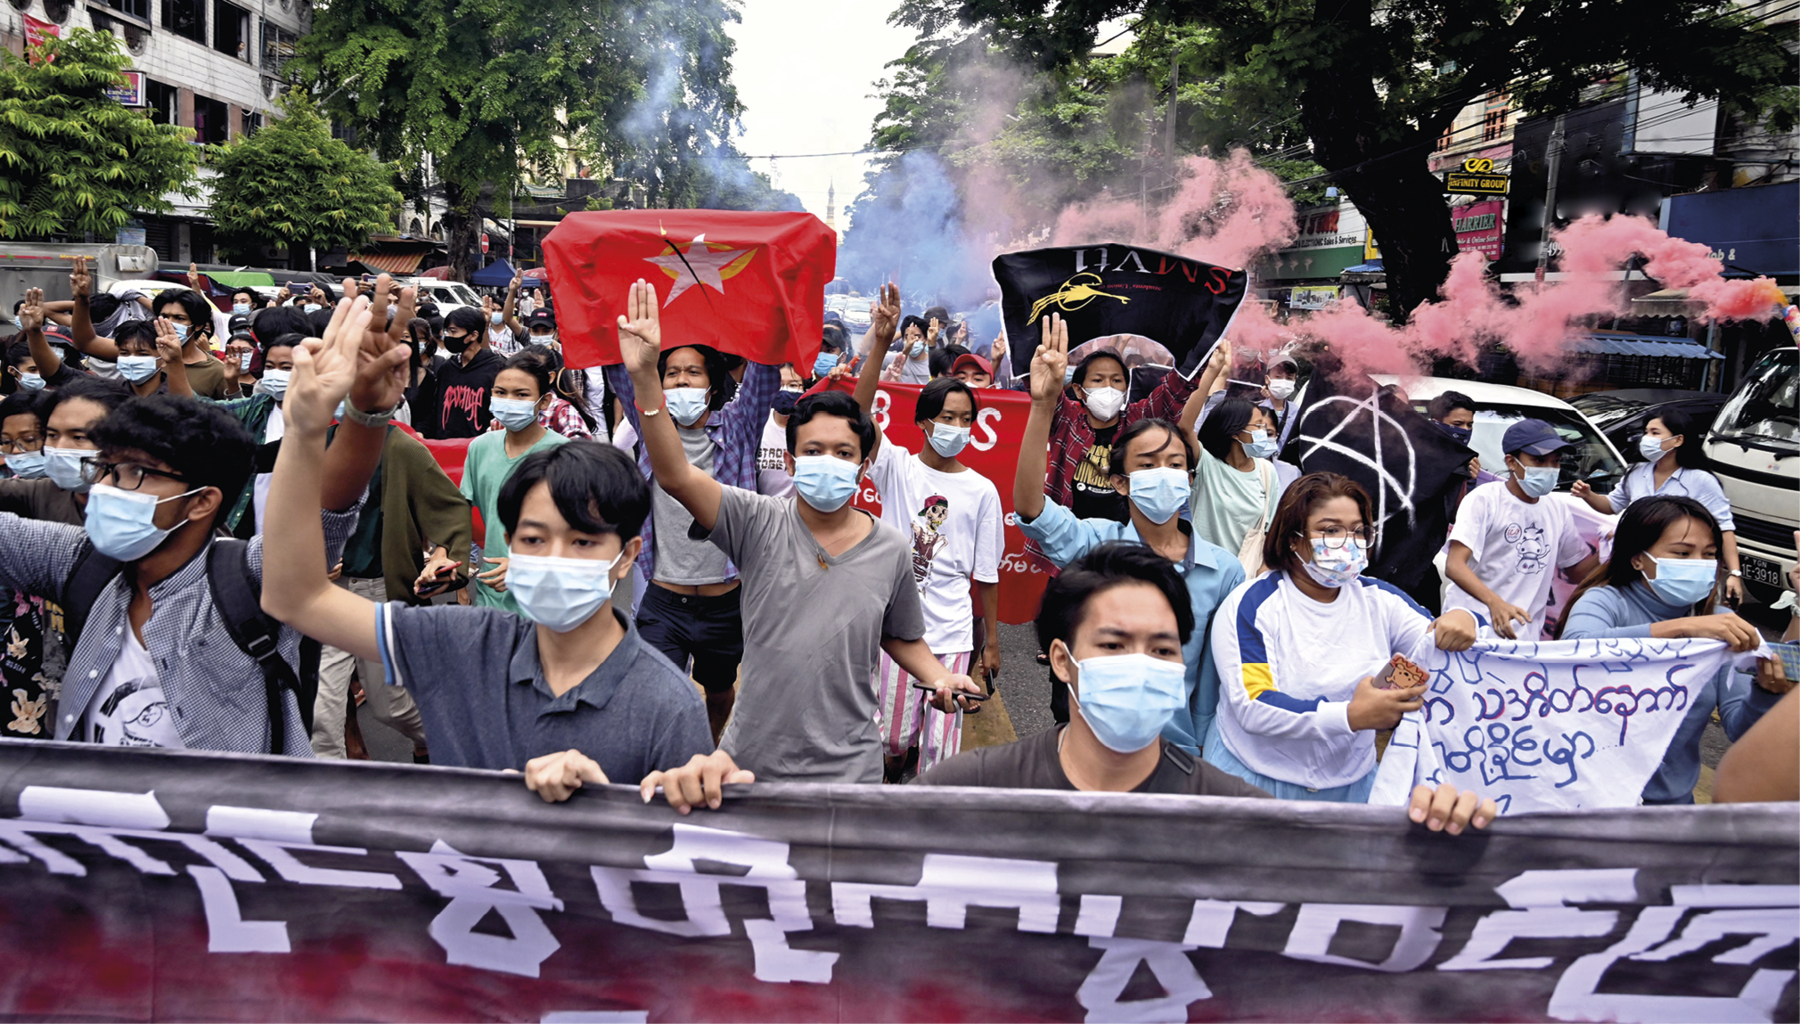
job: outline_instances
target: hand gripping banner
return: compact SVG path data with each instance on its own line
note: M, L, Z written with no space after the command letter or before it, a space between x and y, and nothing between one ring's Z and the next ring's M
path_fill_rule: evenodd
M1391 1019L1757 1021L1794 1019L1800 811L1794 804L1641 809L1503 817L1484 833L1454 838L1410 826L1396 808L1193 797L767 784L732 791L722 811L681 816L625 787L594 787L557 806L541 802L514 776L465 770L0 741L0 1015L23 1019L667 1021Z

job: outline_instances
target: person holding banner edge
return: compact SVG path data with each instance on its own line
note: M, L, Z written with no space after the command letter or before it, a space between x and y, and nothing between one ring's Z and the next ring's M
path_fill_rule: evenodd
M647 798L659 783L671 805L683 811L702 801L717 807L720 784L764 778L780 781L879 783L883 768L871 677L881 650L902 669L933 686L940 711L965 710L984 692L966 675L947 671L927 646L909 544L895 531L849 503L874 454L875 426L850 397L833 391L800 399L788 421L789 466L798 496L789 500L722 483L689 463L663 397L658 365L662 344L658 298L642 278L633 285L619 321L621 358L634 386L644 441L655 480L695 518L693 536L708 538L737 564L744 582L744 660L735 710L716 751L672 772L655 772L641 783Z
M1264 559L1270 570L1238 587L1219 606L1210 645L1223 696L1202 750L1205 760L1284 799L1366 802L1376 779L1375 731L1396 727L1404 713L1422 707L1425 685L1383 687L1374 678L1397 652L1411 658L1428 643L1448 652L1471 648L1482 623L1475 614L1458 608L1435 619L1393 585L1361 574L1368 564L1370 501L1359 484L1335 473L1315 473L1301 477L1285 492L1265 538Z
M1196 760L1168 741L1163 723L1182 713L1183 647L1202 626L1188 611L1182 580L1176 566L1141 544L1108 541L1068 564L1048 585L1035 627L1040 645L1051 653L1053 670L1066 680L1085 710L1069 723L1012 743L964 752L916 780L921 785L1179 794L1269 798L1268 792L1208 763ZM1432 831L1460 835L1469 825L1482 830L1499 815L1495 801L1445 782L1437 787L1415 786L1409 798L1408 819Z
M1558 628L1558 639L1619 638L1701 638L1721 640L1739 652L1761 647L1763 637L1751 623L1720 607L1726 598L1718 558L1726 549L1720 524L1703 504L1687 496L1658 496L1637 500L1627 506L1616 527L1611 559L1593 572L1570 599L1569 608ZM1642 794L1644 804L1692 804L1700 775L1702 734L1715 711L1728 738L1735 742L1794 685L1782 675L1780 660L1772 657L1759 660L1753 682L1727 666L1688 700L1685 716Z
M329 584L315 507L323 484L324 439L357 357L355 339L369 320L366 301L345 302L323 343L310 342L298 352L283 407L288 423L271 490L268 534L287 541L268 553L262 600L266 613L326 644L382 666L386 683L411 690L425 719L434 764L524 771L527 786L548 801L563 800L585 783L602 783L677 764L710 747L703 704L685 677L639 638L630 621L611 607L611 588L628 572L641 542L636 532L649 510L648 490L628 455L610 446L581 441L539 449L521 459L501 491L494 529L503 529L509 548L508 585L525 617L491 607L425 606L377 602ZM403 372L392 381L395 401L405 381Z
M1068 348L1067 326L1056 313L1043 320L1043 340L1033 355L1030 375L1032 400L1014 480L1014 510L1022 532L1059 569L1109 541L1138 541L1178 567L1199 629L1183 640L1184 688L1188 713L1171 716L1164 735L1189 754L1198 754L1211 723L1219 685L1208 651L1207 636L1217 605L1246 578L1236 555L1204 540L1178 512L1191 501L1190 473L1196 457L1185 430L1161 418L1140 418L1115 437L1109 456L1109 479L1128 504L1128 521L1122 524L1106 518L1085 518L1046 498L1047 449L1058 404ZM1058 721L1072 721L1063 676L1053 672L1052 705L1063 704Z

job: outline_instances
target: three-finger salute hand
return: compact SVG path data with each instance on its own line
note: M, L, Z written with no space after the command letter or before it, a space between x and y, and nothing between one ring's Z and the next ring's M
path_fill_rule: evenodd
M667 771L652 772L640 782L640 794L645 803L652 801L656 789L660 787L669 805L682 814L687 814L692 808L703 805L716 810L722 805L723 785L753 783L756 779L752 772L739 768L729 754L719 750L707 755L695 755L685 766Z
M1067 327L1059 314L1052 314L1042 319L1041 340L1030 364L1031 393L1035 401L1051 401L1060 395L1065 383L1068 354L1068 340Z
M627 313L618 317L619 342L622 360L630 374L654 373L661 348L659 304L654 288L641 278L629 288L627 299Z
M535 758L528 761L524 774L525 784L530 791L538 794L544 801L553 803L565 801L586 783L606 784L610 781L596 762L574 748L564 751Z

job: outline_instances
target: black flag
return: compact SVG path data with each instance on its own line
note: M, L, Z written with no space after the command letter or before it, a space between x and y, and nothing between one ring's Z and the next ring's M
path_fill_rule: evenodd
M1374 389L1363 398L1334 393L1329 372L1315 372L1307 387L1306 403L1288 452L1304 473L1334 472L1356 481L1370 496L1374 520L1369 526L1377 538L1368 574L1412 593L1433 566L1433 558L1446 540L1449 523L1448 492L1465 482L1467 465L1476 453L1441 432L1390 389Z
M1223 335L1247 292L1246 272L1216 266L1171 254L1114 243L1092 246L1042 249L999 255L993 262L993 272L1002 292L1002 308L1015 374L1026 374L1039 337L1041 318L1055 312L1067 322L1072 346L1114 333L1145 336L1170 350L1183 377L1191 377Z

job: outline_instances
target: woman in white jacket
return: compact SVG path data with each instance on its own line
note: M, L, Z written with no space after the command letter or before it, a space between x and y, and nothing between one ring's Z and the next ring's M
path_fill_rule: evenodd
M1385 690L1374 681L1396 652L1416 660L1429 643L1443 650L1466 650L1474 641L1478 624L1473 614L1457 609L1436 620L1393 585L1359 575L1366 566L1371 516L1368 496L1355 482L1334 473L1303 476L1285 491L1267 532L1263 558L1272 570L1239 586L1219 605L1210 639L1222 697L1204 748L1204 760L1281 798L1365 802L1375 779L1375 731L1396 726L1402 714L1421 706L1425 686Z

